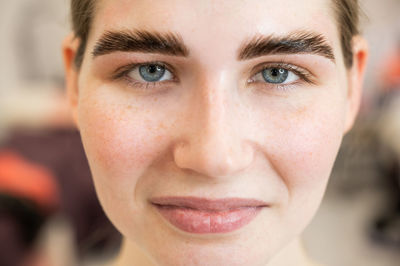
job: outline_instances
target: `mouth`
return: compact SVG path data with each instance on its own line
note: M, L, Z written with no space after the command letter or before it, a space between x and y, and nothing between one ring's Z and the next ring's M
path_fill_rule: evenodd
M238 198L210 199L194 197L159 197L150 199L151 204L156 207L157 211L171 224L179 229L189 233L202 234L228 233L239 229L250 223L260 212L263 208L270 207L267 203L259 200L253 199Z

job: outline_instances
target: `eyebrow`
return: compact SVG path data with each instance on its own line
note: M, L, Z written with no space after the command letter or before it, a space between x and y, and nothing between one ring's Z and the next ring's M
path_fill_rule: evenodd
M246 60L262 56L273 54L316 54L328 58L334 62L335 60L333 49L328 43L326 39L323 35L317 33L306 31L296 31L283 36L278 36L270 35L266 36L262 35L253 37L247 42L242 45L238 56L238 60Z
M136 52L153 53L185 57L189 56L189 50L180 35L169 32L164 33L144 30L127 30L123 31L106 31L95 44L92 54L95 57L119 51L126 52ZM320 34L308 31L296 31L285 35L280 36L270 35L257 35L242 44L237 56L238 60L247 60L263 56L274 54L316 54L328 58L334 62L335 60L333 49L328 43L325 37Z
M119 51L126 52L135 52L156 53L170 55L187 57L190 54L182 39L179 35L168 32L166 33L153 32L141 30L134 31L106 31L95 44L92 54L95 57Z

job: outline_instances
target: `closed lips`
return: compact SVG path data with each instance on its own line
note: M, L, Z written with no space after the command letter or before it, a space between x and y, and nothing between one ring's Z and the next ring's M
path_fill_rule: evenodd
M160 197L149 200L157 209L162 216L171 224L181 230L186 232L199 234L216 233L227 233L239 229L247 224L256 217L263 207L268 207L268 204L260 200L239 198L209 199L194 197Z

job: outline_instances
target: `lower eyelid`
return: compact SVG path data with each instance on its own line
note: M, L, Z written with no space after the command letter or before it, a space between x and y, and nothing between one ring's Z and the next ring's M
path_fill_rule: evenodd
M298 90L302 87L307 85L306 84L302 79L298 79L290 83L276 84L264 82L258 82L254 84L256 89L257 90L261 92L285 92L289 92L293 90Z
M130 79L126 77L122 79L126 86L131 88L135 91L142 92L155 92L160 90L164 90L162 89L170 86L167 85L169 85L171 81L170 80L166 81L156 82L142 82Z

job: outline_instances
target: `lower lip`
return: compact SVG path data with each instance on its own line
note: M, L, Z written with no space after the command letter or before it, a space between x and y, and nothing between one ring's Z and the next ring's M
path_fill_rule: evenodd
M186 232L199 234L222 233L228 233L240 229L252 221L258 214L261 210L262 207L243 207L241 208L223 211L207 211L171 206L165 206L155 205L162 216L174 226Z

